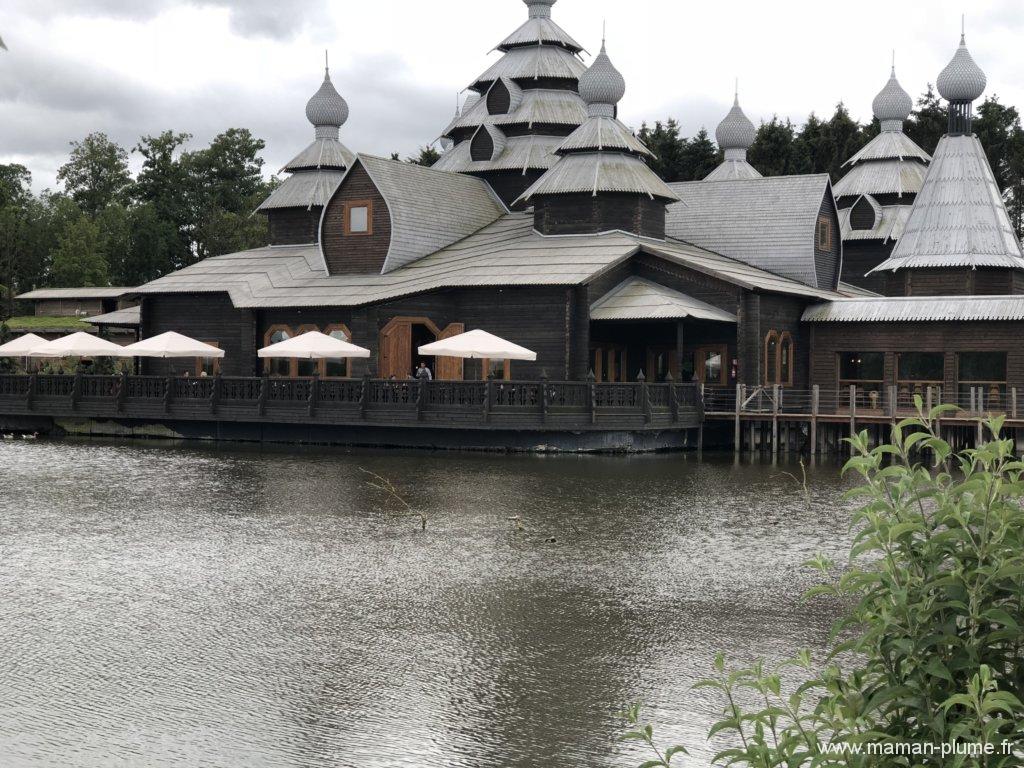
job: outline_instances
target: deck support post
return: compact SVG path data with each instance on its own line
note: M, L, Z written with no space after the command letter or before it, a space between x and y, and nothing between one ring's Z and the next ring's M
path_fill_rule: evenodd
M856 385L850 385L849 390L850 424L849 423L851 441L856 435L856 416L857 400ZM853 454L854 450L852 443L850 449L850 453Z
M163 401L164 412L167 413L169 412L173 397L174 380L172 376L168 376L165 381L165 385Z
M220 399L221 389L221 378L219 372L213 379L210 396L210 413L216 415L217 413Z
M976 400L975 389L972 385L969 390L969 403L970 413L973 414L977 412L976 404Z
M772 425L772 451L773 455L778 455L779 425L779 403L781 391L779 385L773 385L773 400L772 404L773 408Z
M816 384L812 386L811 403L810 443L810 452L812 457L817 454L818 432L818 417L820 405L820 386Z
M491 417L491 409L493 397L493 391L494 387L493 376L489 375L486 380L483 407L483 416L485 423L490 423Z
M72 411L77 411L79 400L81 396L82 376L81 371L76 371L73 378L72 387L70 398Z
M32 411L34 407L34 401L37 390L37 373L33 372L29 377L28 388L26 394L26 407L28 411Z
M670 371L666 376L666 382L669 388L669 403L671 415L673 423L678 423L679 419L679 411L678 394L676 390L675 383Z
M933 389L931 385L928 385L926 391L926 415L931 413L933 406Z
M363 375L362 386L362 391L360 401L360 419L365 420L370 399L370 393L371 381L368 369Z
M420 379L417 393L416 408L417 420L422 422L428 398L429 389L434 382L430 379Z
M1011 418L1016 419L1017 417L1017 388L1013 387L1011 390Z
M742 385L737 383L735 393L735 415L734 438L734 448L736 453L740 453L742 449L741 418L742 396Z
M638 375L638 380L640 387L640 404L645 424L650 424L653 418L649 398L649 391L645 375L642 369Z

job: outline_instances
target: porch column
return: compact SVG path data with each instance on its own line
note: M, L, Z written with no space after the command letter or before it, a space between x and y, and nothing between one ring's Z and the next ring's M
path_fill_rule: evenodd
M684 368L685 352L684 354L685 346L684 319L679 319L676 323L676 355L678 375L677 380L685 383L689 383L682 378Z

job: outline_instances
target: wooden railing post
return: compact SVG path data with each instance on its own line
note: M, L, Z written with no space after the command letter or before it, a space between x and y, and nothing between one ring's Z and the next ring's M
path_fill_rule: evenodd
M257 404L257 415L261 416L265 415L267 402L269 398L270 386L270 376L266 373L261 377L259 394Z
M362 384L362 392L360 402L360 417L365 420L370 399L370 393L371 381L369 371L364 373Z
M124 409L124 405L127 394L128 386L128 376L127 372L122 371L122 374L117 379L117 385L115 393L115 404L116 412L121 413Z
M433 384L432 380L428 379L420 379L417 395L416 406L417 420L422 420L428 400L429 393L429 389Z
M493 376L489 375L486 380L483 407L483 416L485 423L490 423L492 403L494 388L494 383Z
M174 378L171 376L166 377L163 401L164 413L169 412L173 397Z
M890 385L888 388L889 395L888 400L888 415L891 419L895 419L898 407L898 388L894 385Z
M549 395L548 386L549 378L545 367L542 371L540 379L540 387L541 389L539 401L541 418L542 423L547 423L549 407Z
M679 411L678 394L676 390L675 382L670 371L666 376L666 382L669 388L669 403L671 416L673 423L678 423L679 419Z
M849 424L851 440L856 436L856 385L850 385L849 390L850 424ZM851 443L850 450L851 454L855 451Z
M315 417L319 401L319 392L320 382L318 372L314 372L310 385L310 389L308 397L308 412L310 417Z
M71 394L70 398L71 402L71 410L76 411L78 406L78 402L81 396L82 379L82 375L80 371L76 371L73 378Z
M706 411L705 388L704 383L695 384L696 409L699 421L703 423Z
M736 453L741 452L742 446L741 423L741 418L743 387L741 384L737 384L735 396L735 413L734 436L734 449Z
M932 386L928 385L926 389L926 414L930 414L932 410L933 406L933 395Z
M588 406L590 422L593 425L597 423L596 397L596 377L592 369L588 374L587 378Z
M1011 390L1011 418L1016 419L1017 417L1017 388L1013 387Z
M650 424L652 420L652 414L650 405L649 392L645 374L642 369L638 375L638 381L640 385L640 402L645 424Z
M26 408L28 411L32 411L34 406L34 400L36 395L38 382L37 378L38 374L33 372L29 377L29 382L26 394Z
M210 399L210 410L211 414L217 414L221 393L221 377L218 372L214 377L211 388Z
M780 394L781 390L779 385L774 385L772 395L772 407L773 411L772 422L772 453L778 455L779 425L780 399Z
M976 413L977 410L976 405L976 400L975 387L972 385L969 389L969 412L972 414Z

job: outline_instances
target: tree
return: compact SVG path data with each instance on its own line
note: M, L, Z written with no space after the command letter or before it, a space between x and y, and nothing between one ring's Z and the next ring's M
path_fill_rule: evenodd
M910 138L929 154L933 154L941 138L947 132L948 124L948 110L934 91L933 86L929 83L925 93L919 98L915 109L905 127L905 131Z
M664 122L656 121L652 129L646 123L642 124L638 137L655 156L648 161L651 168L668 183L685 180L685 154L687 142L682 136L677 121L671 118Z
M748 161L765 176L785 175L799 172L797 165L799 157L795 150L795 129L788 119L784 122L774 115L770 122L761 124L756 133L755 140L748 153Z
M433 166L440 158L440 154L433 146L425 146L420 148L418 156L406 158L406 162L428 167Z
M693 139L685 143L682 153L682 159L681 180L686 181L702 180L717 167L720 162L720 156L717 146L710 139L706 129L701 128Z
M124 265L128 258L131 250L131 218L128 208L118 203L110 203L95 219L99 238L99 252L107 266L108 277L123 285L118 279L125 273Z
M52 265L52 285L59 287L95 287L108 285L108 266L103 256L99 229L96 223L85 216L81 216L70 222L59 237L57 247L53 254Z
M57 180L63 184L66 191L88 216L94 217L108 205L115 202L123 204L128 203L128 195L132 182L128 167L128 154L126 150L114 143L102 132L89 134L82 142L71 142L72 149L69 161L58 170Z
M973 122L973 130L983 147L1000 189L1005 189L1013 184L1013 168L1010 161L1010 146L1013 139L1014 129L1020 126L1018 111L1013 107L1002 106L997 95L993 94L985 100L978 110L978 115Z
M0 374L12 373L15 369L14 360L10 358L0 357ZM0 345L5 344L11 340L13 336L8 326L5 322L0 321Z

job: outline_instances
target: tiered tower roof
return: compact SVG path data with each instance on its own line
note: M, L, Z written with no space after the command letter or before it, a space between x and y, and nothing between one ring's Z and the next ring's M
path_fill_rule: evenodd
M922 188L931 157L903 132L905 122L913 110L913 100L898 82L893 64L888 82L873 100L873 112L881 127L881 132L843 165L852 166L847 174L834 185L834 192L840 203L843 240L867 240L896 241L901 236L915 198Z
M588 120L556 148L558 162L523 194L518 202L526 203L537 197L554 195L586 193L596 196L602 193L628 193L676 203L680 199L644 161L651 153L616 116L618 103L625 94L625 81L608 56L603 43L601 52L579 81L579 93L587 104Z
M282 171L292 174L260 205L259 210L282 208L308 208L324 206L355 158L354 154L339 141L340 129L347 121L349 114L348 104L335 88L330 77L329 68L325 67L324 80L320 88L308 101L305 112L315 131L314 141L285 165Z
M929 169L909 215L904 231L889 259L877 267L875 271L921 268L970 268L989 267L1024 269L1024 255L1007 213L997 184L981 143L970 131L974 100L983 94L986 83L985 74L972 59L962 35L959 49L937 80L940 94L950 102L950 130L940 141Z
M584 49L551 18L551 10L557 0L525 0L529 16L522 26L495 47L503 55L469 85L470 94L458 115L441 136L452 144L435 165L436 169L474 174L490 179L497 175L518 172L525 179L511 188L515 193L502 194L508 203L557 160L554 151L564 138L586 120L586 108L578 93L578 80L587 68L579 56ZM504 137L495 141L497 133Z
M733 107L716 129L716 141L724 153L724 161L707 176L705 180L714 181L761 178L761 174L747 161L747 153L756 139L756 128L740 107L737 88Z

